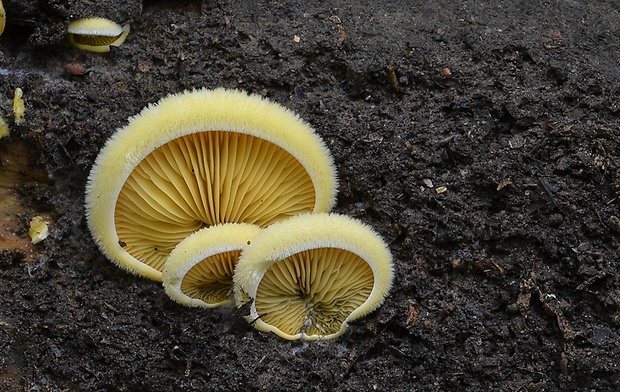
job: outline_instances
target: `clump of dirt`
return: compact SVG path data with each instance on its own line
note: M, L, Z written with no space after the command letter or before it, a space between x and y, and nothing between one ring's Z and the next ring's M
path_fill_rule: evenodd
M16 87L24 89L26 125L11 125L11 136L0 141L0 159L12 160L11 145L25 145L33 152L26 164L46 174L34 183L26 181L13 188L21 206L14 212L22 226L2 235L27 236L25 210L47 213L53 223L49 237L28 251L7 244L0 254L0 388L4 390L375 390L616 390L620 384L619 368L620 283L616 260L620 258L619 166L620 136L619 10L613 2L514 3L509 1L449 3L404 1L352 3L192 1L172 4L166 1L94 2L4 0L8 23L0 41L0 115L11 120L11 97ZM373 226L388 241L396 263L395 287L381 309L352 326L344 337L327 342L290 342L256 331L232 310L187 309L168 300L159 284L121 272L98 251L84 222L83 191L92 162L109 136L146 105L170 93L192 88L221 86L261 94L295 111L318 130L335 156L342 182L336 211L354 216ZM108 54L87 53L71 47L63 40L65 25L74 18L98 15L132 25L128 41ZM62 65L78 61L90 72L73 76Z

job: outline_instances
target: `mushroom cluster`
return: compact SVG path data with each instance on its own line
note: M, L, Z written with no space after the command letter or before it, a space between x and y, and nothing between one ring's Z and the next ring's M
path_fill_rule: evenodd
M110 138L98 156L89 176L86 192L86 212L88 225L96 242L104 254L119 266L133 273L162 282L166 292L175 301L188 306L214 307L234 303L238 306L249 306L248 320L259 330L272 332L287 339L324 339L336 337L344 332L349 322L377 308L388 292L392 281L392 258L387 246L372 229L348 217L329 213L335 202L337 187L334 162L325 144L312 128L290 111L259 96L223 89L202 89L171 95L146 108Z

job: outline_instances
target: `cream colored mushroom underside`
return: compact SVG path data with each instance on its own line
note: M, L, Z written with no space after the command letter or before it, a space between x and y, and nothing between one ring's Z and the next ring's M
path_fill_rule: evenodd
M233 272L241 250L235 250L213 255L201 261L190 269L182 279L181 287L181 291L189 297L201 300L209 304L216 304L230 299L230 294L232 290L232 280Z
M368 298L372 290L374 282L373 272L367 263L357 255L341 249L331 248L318 248L295 254L272 265L266 272L259 284L255 300L256 310L262 321L292 336L303 332L307 335L328 335L338 332L346 318Z
M141 161L128 177L120 192L115 209L115 223L119 240L126 251L138 260L160 271L168 254L180 241L198 229L221 223L244 222L263 226L296 214L314 211L315 193L312 181L304 167L290 154L278 146L259 138L239 133L218 131L196 133L178 138L160 147Z

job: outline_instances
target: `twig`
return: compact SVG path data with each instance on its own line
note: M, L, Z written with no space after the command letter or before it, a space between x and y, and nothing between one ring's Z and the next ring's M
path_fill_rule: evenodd
M552 193L549 188L549 186L546 181L541 176L537 176L537 178L545 191L555 207L558 208L558 206L554 198Z

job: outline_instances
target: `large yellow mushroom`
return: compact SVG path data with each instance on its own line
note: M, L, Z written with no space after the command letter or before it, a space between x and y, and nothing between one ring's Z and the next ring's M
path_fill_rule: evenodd
M333 159L321 138L303 121L293 113L279 105L241 91L201 89L172 95L146 108L113 135L99 154L89 176L86 192L86 215L90 230L103 253L120 266L136 274L155 280L160 280L165 260L176 245L198 229L224 223L242 222L265 226L299 213L329 211L334 204L337 184Z
M245 317L258 329L291 340L302 338L308 340L336 338L346 331L349 322L359 318L374 310L382 303L392 284L393 268L391 255L386 245L378 235L367 226L346 216L331 214L304 214L274 224L260 232L241 254L234 275L234 293L237 306L249 305L249 314Z

